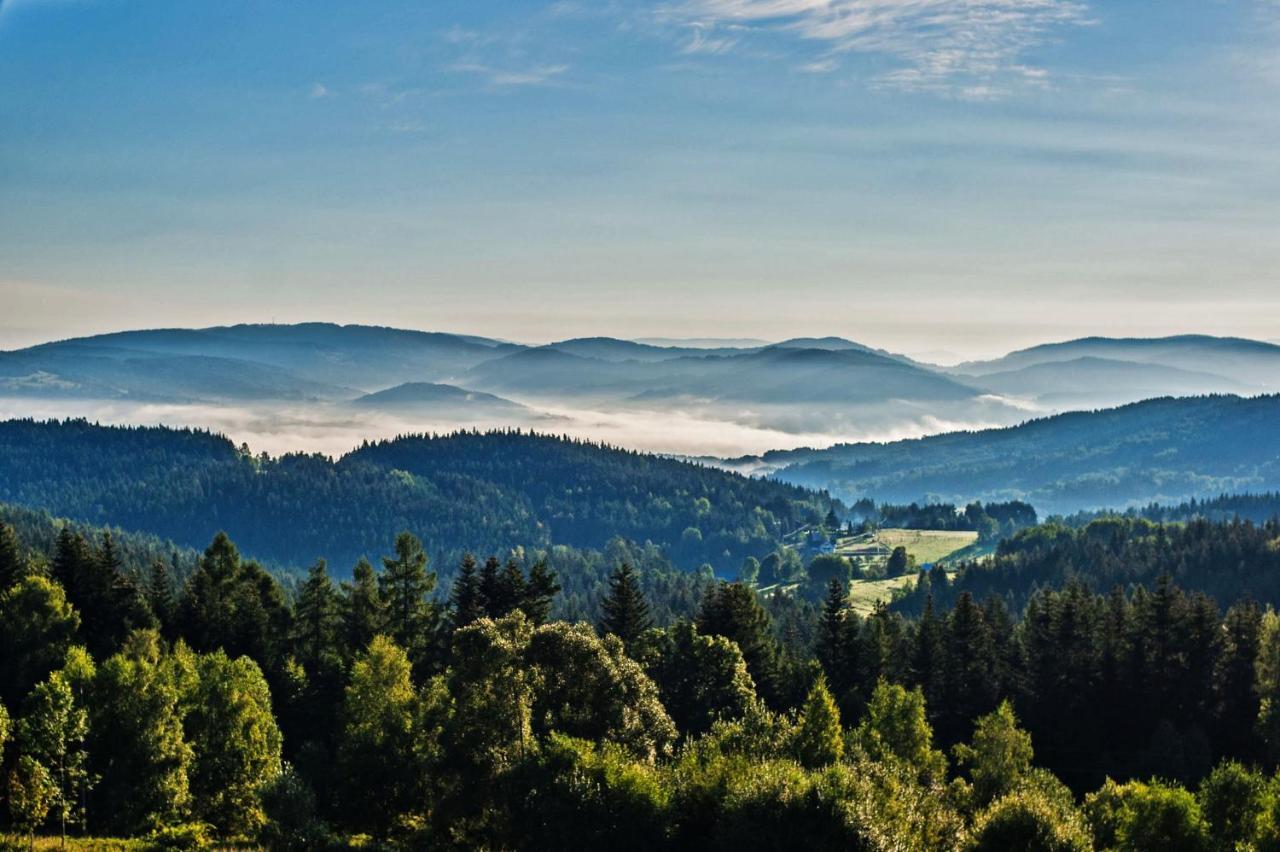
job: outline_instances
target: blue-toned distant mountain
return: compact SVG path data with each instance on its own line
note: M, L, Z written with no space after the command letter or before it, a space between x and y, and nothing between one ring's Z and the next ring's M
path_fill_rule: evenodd
M1198 382L1208 373L1259 390L1280 390L1280 345L1247 339L1201 335L1183 335L1159 338L1118 338L1092 337L1037 346L1014 352L996 360L962 363L947 371L965 377L983 377L1051 363L1075 363L1081 375L1101 364L1120 362L1163 366L1196 373Z
M141 402L196 402L335 399L353 395L353 390L320 380L315 380L271 364L228 355L178 354L152 349L100 344L90 340L48 344L14 352L0 352L0 395L30 398L122 400Z
M348 398L404 382L439 380L521 347L484 338L366 326L310 323L295 325L242 325L201 329L164 329L121 332L53 343L0 354L0 392L108 398L173 399Z
M474 421L489 419L520 418L535 416L537 413L522 405L494 395L443 384L420 382L410 382L359 397L348 403L353 409L388 412L406 415L423 415L445 420Z
M788 343L754 350L666 350L618 341L580 340L516 352L474 367L463 377L465 384L490 390L546 397L564 397L609 395L632 401L683 400L741 402L772 404L800 403L828 405L896 399L942 401L971 399L982 392L951 377L852 344L844 347L805 347Z
M131 418L129 403L208 404L248 412L255 423L298 423L300 435L319 435L338 418L349 427L354 412L388 418L364 424L385 435L409 427L436 431L451 424L537 426L552 411L582 435L604 427L610 439L664 452L722 452L728 440L785 447L821 438L848 441L1010 425L1032 416L1123 404L1155 397L1227 393L1249 395L1280 390L1280 346L1255 341L1199 336L1141 339L1090 338L1024 349L1000 359L943 369L840 337L801 337L763 346L664 345L605 337L580 337L534 347L482 337L367 326L308 323L130 331L62 341L0 354L0 403L8 414L99 415L94 401L111 402L109 416L117 422L152 422L154 417ZM696 447L699 434L709 436L706 451Z
M1103 411L1070 413L1034 420L1009 428L942 434L915 440L838 445L824 450L792 450L733 460L731 468L768 473L787 482L825 489L848 502L867 496L885 502L938 501L948 502L1026 500L1043 513L1066 513L1100 507L1124 508L1157 502L1174 504L1193 498L1202 499L1232 492L1261 492L1280 489L1280 396L1241 397L1223 395L1188 398L1161 398Z
M1257 393L1261 388L1226 376L1161 364L1118 360L1093 356L1084 356L1064 361L1046 361L1019 368L966 378L970 384L986 388L995 393L1034 400L1047 408L1062 409L1117 404L1169 395L1197 395L1217 393Z

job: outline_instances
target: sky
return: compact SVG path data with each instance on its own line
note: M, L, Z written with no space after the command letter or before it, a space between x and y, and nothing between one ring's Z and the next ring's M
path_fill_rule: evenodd
M1280 339L1280 0L676 0L351 2L251 0L0 0L0 349L119 328L326 320L475 333L534 343L582 335L781 338L833 334L939 361L993 355L1021 346L1090 334L1144 336L1196 332Z

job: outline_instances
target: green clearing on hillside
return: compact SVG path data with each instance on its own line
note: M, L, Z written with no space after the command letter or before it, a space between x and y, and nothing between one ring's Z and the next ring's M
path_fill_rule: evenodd
M977 541L978 533L971 531L955 531L896 529L884 529L874 532L840 539L836 547L836 553L860 561L873 563L885 560L895 547L902 546L920 564L936 562L971 546Z
M860 617L865 617L873 612L877 603L882 601L886 603L892 600L894 592L901 588L910 588L915 583L916 577L913 573L898 577L880 580L855 580L850 585L848 597L849 608Z
M877 540L892 550L898 546L905 547L909 555L913 556L918 564L934 563L972 545L977 541L978 533L971 531L950 531L895 529L880 530L876 535Z
M937 562L974 546L978 537L977 532L900 529L883 529L875 532L843 539L837 544L836 553L850 558L855 564L864 569L870 566L884 563L894 548L902 545L918 565ZM879 601L889 602L898 589L909 588L915 581L915 572L903 576L876 580L855 580L850 584L849 605L854 612L861 616L869 615Z

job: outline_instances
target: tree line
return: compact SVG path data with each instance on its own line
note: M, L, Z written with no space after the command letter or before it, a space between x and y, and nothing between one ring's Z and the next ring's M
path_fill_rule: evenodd
M853 503L849 510L850 521L856 528L867 529L875 527L978 532L980 541L991 542L1011 536L1020 530L1036 525L1038 518L1034 507L1024 501L991 502L973 501L961 507L945 502L898 504L878 504L870 498L863 498Z
M927 602L916 620L882 607L863 619L854 614L837 579L807 628L804 602L782 595L763 599L745 583L709 582L686 615L660 627L639 568L624 562L614 566L594 624L553 620L560 581L549 560L463 559L445 596L417 538L403 533L377 565L365 560L341 583L318 561L291 595L219 533L181 584L160 563L142 578L123 568L110 536L91 541L67 528L47 561L22 547L13 528L0 524L0 745L8 826L14 833L105 833L174 846L251 842L281 848L752 849L790 847L881 849L1269 849L1279 841L1280 615L1241 601L1222 614L1212 600L1161 577L1152 586L1096 594L1080 582L1035 592L1017 617L999 596L980 602L963 590L947 610Z
M273 565L306 566L322 555L345 567L380 548L399 530L412 529L433 546L437 562L455 564L463 551L494 552L513 547L546 548L556 544L600 551L615 537L656 544L676 563L693 569L705 564L724 573L735 570L746 556L772 550L792 529L820 521L837 504L825 494L765 479L754 479L699 465L575 439L516 431L462 432L445 435L411 435L361 446L338 460L315 454L255 455L222 436L198 430L157 427L107 427L80 420L54 421L0 421L0 500L88 523L141 530L189 547L203 547L218 529L234 529L244 550Z
M990 559L968 561L957 566L954 579L925 574L912 593L894 604L900 612L919 615L929 594L938 606L952 606L963 591L979 599L1000 594L1012 610L1020 611L1039 587L1057 588L1075 580L1095 591L1106 592L1115 587L1152 586L1162 574L1171 576L1180 586L1228 602L1245 598L1280 607L1280 552L1274 544L1280 533L1280 520L1274 519L1260 524L1237 520L1216 522L1197 517L1185 523L1165 524L1132 517L1107 516L1075 528L1055 520L1027 529L1001 541Z

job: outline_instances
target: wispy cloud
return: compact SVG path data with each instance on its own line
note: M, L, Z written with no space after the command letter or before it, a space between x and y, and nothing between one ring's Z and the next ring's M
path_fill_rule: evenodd
M566 47L553 37L547 37L548 21L578 14L572 3L556 4L518 25L509 21L482 29L470 29L455 25L440 34L445 52L451 56L441 67L448 72L476 77L491 89L544 86L556 84L570 69L570 64L562 59Z
M321 83L314 82L309 92L309 97L312 99L322 99L328 97L331 93L327 87Z
M799 68L816 73L834 70L837 57L855 52L890 57L898 66L876 76L876 86L977 98L997 97L1015 88L1046 85L1047 71L1027 65L1023 57L1032 49L1054 37L1059 30L1091 24L1088 7L1079 0L687 0L679 5L665 7L661 14L668 19L705 28L735 26L745 30L788 36L817 50L817 54Z
M570 69L567 64L541 65L520 69L500 68L476 62L458 62L449 66L449 70L459 73L473 74L482 77L491 85L497 87L537 86L550 84Z
M828 74L836 71L839 67L839 63L833 56L799 65L796 70L804 73L813 74Z
M692 36L681 52L688 54L720 54L729 52L737 43L737 39L729 36L717 35L714 29L699 23L691 24Z

